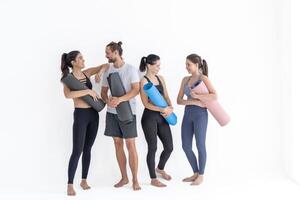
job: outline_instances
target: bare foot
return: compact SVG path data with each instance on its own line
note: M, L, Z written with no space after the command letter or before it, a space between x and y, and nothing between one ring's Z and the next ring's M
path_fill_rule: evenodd
M123 186L127 184L128 184L129 180L128 182L128 178L123 179L123 177L118 183L113 186L117 188L118 188Z
M68 184L67 191L67 195L70 196L75 196L76 194L76 193L73 187L73 184Z
M190 177L185 178L184 177L183 182L193 182L199 175L200 174L196 173Z
M165 172L164 170L159 170L161 169L156 168L156 172L160 174L162 177L163 178L166 180L171 180L172 177Z
M193 185L200 185L203 181L203 175L198 175L198 177L190 184Z
M157 179L152 179L151 181L151 185L158 187L166 187L166 185L161 182Z
M84 191L85 190L91 189L91 188L88 184L86 180L87 179L82 179L82 181L81 181L80 185Z
M132 186L134 191L141 190L141 188L138 182L137 181L133 181L133 185Z

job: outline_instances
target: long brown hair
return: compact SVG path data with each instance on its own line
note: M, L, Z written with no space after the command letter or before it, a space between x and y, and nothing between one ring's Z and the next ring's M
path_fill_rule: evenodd
M209 76L208 75L208 69L207 62L198 55L196 54L191 54L187 56L186 59L190 60L192 63L197 64L198 64L198 68L201 69L203 75Z
M72 51L68 53L63 53L61 57L61 66L62 78L63 78L70 72L69 68L73 68L72 61L74 61L76 58L79 53L80 55L80 52L76 50L74 51Z
M160 60L160 57L158 55L152 54L150 54L146 57L142 57L141 60L139 68L141 72L142 72L146 71L146 67L148 63L149 64L152 65L156 63L156 61Z

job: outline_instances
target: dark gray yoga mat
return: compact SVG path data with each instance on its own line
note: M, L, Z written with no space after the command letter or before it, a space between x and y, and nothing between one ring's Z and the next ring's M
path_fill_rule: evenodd
M110 89L111 95L114 97L118 97L122 96L126 94L126 91L123 84L118 72L114 72L114 73L109 74L108 78L107 78ZM123 122L128 123L132 121L134 119L132 111L130 106L129 101L125 101L127 102L121 102L116 108L118 119Z
M71 74L69 73L68 75L63 78L62 79L61 81L67 86L68 86L70 90L75 91L89 89L86 85L82 83ZM89 95L87 95L79 98L83 99L83 100L88 104L92 107L97 111L100 112L105 106L105 104L102 99L98 99L98 101L94 101L94 99Z

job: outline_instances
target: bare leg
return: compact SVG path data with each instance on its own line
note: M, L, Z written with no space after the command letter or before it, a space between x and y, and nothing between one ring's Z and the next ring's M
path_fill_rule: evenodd
M133 180L133 190L140 190L141 188L138 182L137 176L138 166L138 157L135 144L135 139L133 138L129 138L131 139L126 139L126 146L128 150L129 158L129 163L132 174Z
M118 188L123 186L129 183L128 179L126 167L126 158L123 146L123 139L115 137L114 138L114 142L116 154L117 159L121 174L122 177L120 181L113 186L117 188Z

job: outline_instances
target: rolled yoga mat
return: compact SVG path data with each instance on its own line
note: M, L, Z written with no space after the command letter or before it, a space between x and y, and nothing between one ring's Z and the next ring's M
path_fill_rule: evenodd
M152 103L156 106L161 107L159 108L164 108L168 106L168 105L164 98L163 97L154 85L150 82L149 82L145 84L143 88L145 92L150 99ZM165 117L166 121L171 125L175 125L177 122L177 116L173 113L171 113L171 114Z
M109 74L108 78L107 78L110 89L111 95L114 97L118 97L122 96L126 94L126 91L123 84L118 72L114 72L114 73ZM128 123L133 121L134 117L130 106L129 101L124 101L126 102L121 102L116 108L118 119L123 122Z
M213 101L209 101L205 102L206 106L209 111L221 126L225 126L230 121L230 117L229 116L222 107L217 100L211 100ZM192 85L191 90L198 94L208 94L209 92L205 84L201 79L194 84Z
M69 89L74 91L83 90L89 89L86 85L82 83L71 74L69 72L69 74L65 76L62 80L62 81ZM90 95L86 95L86 96L79 97L82 99L93 108L97 111L100 112L105 106L105 104L102 99L98 99L98 101L94 101L94 100Z

